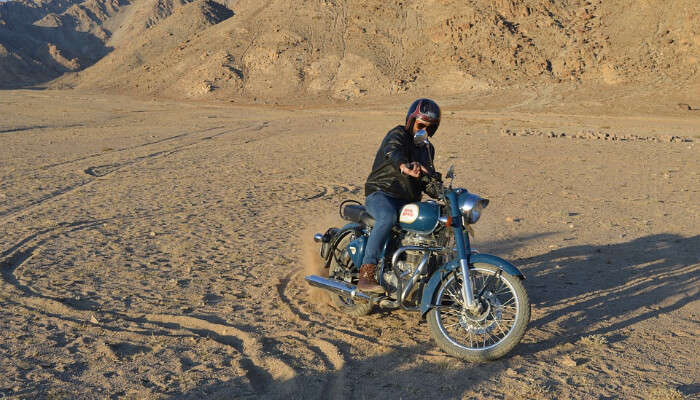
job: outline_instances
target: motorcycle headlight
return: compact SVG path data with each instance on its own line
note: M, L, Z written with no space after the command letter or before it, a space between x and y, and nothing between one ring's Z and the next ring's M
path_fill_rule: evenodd
M477 195L465 191L458 196L458 206L463 216L466 223L473 224L477 222L480 217L482 210L487 207L489 200L483 198Z

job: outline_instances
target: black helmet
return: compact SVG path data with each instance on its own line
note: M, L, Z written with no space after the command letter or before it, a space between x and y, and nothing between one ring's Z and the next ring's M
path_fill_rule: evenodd
M438 128L440 123L441 113L439 106L432 100L426 98L422 98L414 101L409 108L406 118L406 122L405 129L410 132L416 119L420 119L431 124L427 129L428 134L431 138Z

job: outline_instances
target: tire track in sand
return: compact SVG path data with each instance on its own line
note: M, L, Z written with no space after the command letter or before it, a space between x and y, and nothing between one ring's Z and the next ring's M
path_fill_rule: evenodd
M101 179L89 179L89 180L55 190L30 202L26 205L13 208L0 212L0 224L6 224L11 220L25 215L48 202L57 200L75 192L81 189L87 188L97 183ZM231 131L227 130L201 139L192 143L176 146L169 149L158 151L139 157L103 166L93 167L89 167L84 170L85 173L96 178L102 178L124 167L132 165L143 161L173 154L208 139L209 139ZM94 167L100 172L99 174L92 172ZM176 137L183 137L186 135L180 135Z
M71 223L60 223L55 226L41 230L30 235L21 240L0 254L0 268L3 281L23 294L29 296L35 297L40 296L29 287L21 284L14 275L15 270L33 256L35 251L40 248L43 244L52 239L56 239L61 235L66 233L78 231L99 225L109 220L103 219L101 220L94 220L78 221ZM5 295L7 291L3 291L0 295Z
M218 126L190 132L186 131L175 135L166 137L161 139L133 146L129 146L116 149L113 150L108 153L104 152L96 153L74 159L51 164L47 164L39 167L38 170L46 170L57 167L82 161L89 159L125 151L129 150L133 150L179 139L194 135L201 133L208 132L213 130L225 128L224 126Z
M241 359L241 367L247 371L246 375L253 389L259 394L265 393L276 387L278 383L292 382L297 373L288 365L278 358L263 355L262 345L259 340L252 335L232 326L214 323L194 317L163 314L148 314L143 317L147 322L165 324L175 324L194 333L211 338L220 343L234 347L247 358ZM297 389L290 385L283 385L283 392L292 393Z
M285 313L302 326L302 330L306 332L291 331L285 333L296 338L303 346L312 351L323 360L329 370L327 378L319 395L329 399L344 398L343 394L345 383L345 359L341 351L334 345L328 341L320 338L309 338L308 331L313 324L329 327L327 325L318 321L313 321L308 314L303 313L296 305L292 304L291 299L295 296L288 296L287 293L289 287L289 283L299 276L299 271L293 271L286 274L284 278L279 279L276 288L282 304L284 305Z
M164 150L157 151L135 158L123 160L115 163L88 167L84 171L86 174L95 178L80 183L55 190L35 200L31 201L27 205L14 207L0 212L0 224L6 224L13 219L26 215L46 203L60 199L81 189L87 188L99 182L104 178L117 171L123 168L149 160L161 157L166 157L204 142L229 133L251 130L258 131L267 126L267 122L260 124L253 124L240 129L233 130L229 129L217 133L195 138L195 141L174 146ZM220 129L224 127L214 128L196 132L191 134L182 134L174 136L170 139L176 139L189 138L198 133L206 133L215 129ZM158 144L166 141L166 139L134 147L146 147L153 144ZM72 161L76 162L82 159L77 159ZM127 150L131 148L126 148L122 150Z
M329 307L326 314L327 318L314 317L312 313L307 313L303 311L304 305L298 302L293 301L299 294L287 295L292 282L293 282L299 293L304 293L303 296L308 297L307 292L298 284L304 284L299 277L300 271L293 271L288 273L285 277L278 279L276 286L278 295L284 308L284 313L292 320L302 328L306 330L313 326L322 328L333 336L344 338L349 343L358 340L362 340L375 347L387 349L395 347L381 342L376 338L366 335L359 330L349 328L355 325L354 319L343 315L338 312L337 314L329 314L335 310Z
M351 358L343 353L335 342L349 348L357 347L358 342L364 342L368 344L378 352L403 350L403 346L388 344L375 337L369 336L356 327L355 319L344 315L329 306L324 314L316 317L316 313L302 311L312 302L301 276L303 271L291 271L283 277L278 279L276 286L278 295L281 301L283 314L290 320L300 326L298 331L289 330L280 334L294 337L305 347L313 352L322 359L328 371L318 375L326 377L319 397L328 398L346 398L347 374L357 375L359 372L348 368L346 360ZM298 300L302 297L306 298L306 304ZM314 331L314 337L310 337L309 331ZM358 369L365 370L366 366Z
M308 334L297 331L282 331L275 336L280 337L291 337L304 345L307 349L312 351L317 357L321 359L328 370L324 374L328 376L323 385L323 387L318 394L305 393L305 397L318 397L335 399L340 398L344 398L344 389L346 382L346 358L342 351L336 346L328 340L321 338L309 338Z
M141 333L121 327L112 327L105 323L98 324L104 329L117 332L122 336L138 335L145 338L155 333L150 329L146 328L144 324L154 324L167 331L173 332L184 329L199 337L207 337L237 350L242 356L240 364L254 391L260 395L274 389L282 394L292 393L297 389L294 383L296 372L288 365L278 358L264 355L263 346L255 336L230 325L218 324L194 317L164 314L136 314L105 311L82 310L64 303L58 299L46 296L19 282L14 272L35 255L35 251L48 241L57 239L63 234L99 225L108 220L96 220L62 224L40 231L21 240L0 255L0 266L2 281L0 296L16 304L49 317L58 318L65 322L77 325L95 324L99 321L116 320L129 322L132 329L135 325L141 329ZM292 384L278 385L284 382L292 382Z
M330 377L327 381L322 393L326 398L335 399L344 398L344 390L346 382L345 359L341 351L334 345L330 342L319 338L311 340L320 353L324 355L330 363L333 369L333 373L329 373Z
M303 197L299 199L293 200L293 202L307 202L313 200L319 199L323 199L328 200L339 195L345 194L349 194L358 195L361 189L359 187L352 185L347 186L340 184L328 184L326 185L316 185L319 190L318 192L312 195Z

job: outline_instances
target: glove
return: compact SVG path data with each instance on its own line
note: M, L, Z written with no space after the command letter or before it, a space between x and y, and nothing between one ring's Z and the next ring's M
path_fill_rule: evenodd
M433 174L427 175L422 176L421 179L424 184L424 190L431 198L438 199L442 196L443 186L442 177L439 172L434 172Z

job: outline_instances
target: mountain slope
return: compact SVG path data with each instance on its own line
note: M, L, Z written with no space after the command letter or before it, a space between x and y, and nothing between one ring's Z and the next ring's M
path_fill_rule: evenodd
M124 5L126 0L88 0L84 1L62 0L44 2L23 0L0 3L0 88L19 87L46 81L59 76L66 72L79 70L93 64L107 54L110 49L104 44L111 34L101 26L109 19Z
M608 85L653 85L672 88L697 83L698 55L700 51L700 7L694 0L676 0L670 5L660 0L573 0L562 2L543 0L447 0L387 2L379 0L342 1L338 0L256 1L215 2L211 0L136 0L129 4L93 1L74 5L59 14L54 11L34 24L39 29L75 27L74 31L91 35L89 39L64 33L69 42L86 43L87 53L66 45L44 46L47 50L16 62L35 63L48 78L72 71L55 82L55 86L113 90L148 95L187 98L244 98L268 101L310 96L340 99L411 92L447 94L501 87L571 82L592 82ZM11 56L20 54L15 46L0 54L0 68L9 68ZM100 8L104 10L91 19L79 10ZM29 29L32 38L42 37Z

